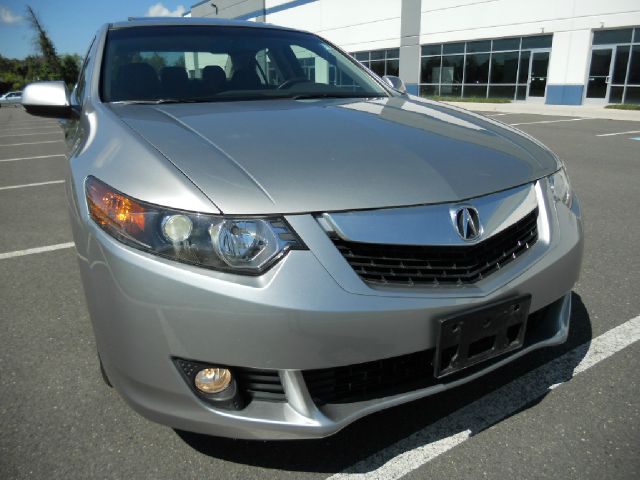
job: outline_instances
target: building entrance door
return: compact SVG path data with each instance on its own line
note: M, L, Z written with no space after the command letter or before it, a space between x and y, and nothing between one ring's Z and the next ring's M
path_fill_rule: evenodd
M611 70L613 62L615 47L606 48L592 48L591 61L587 86L586 98L591 101L588 103L604 103L607 101L611 84Z
M543 101L545 97L548 74L548 68L550 53L548 50L539 51L532 50L529 65L529 71L527 95L527 100L534 100Z

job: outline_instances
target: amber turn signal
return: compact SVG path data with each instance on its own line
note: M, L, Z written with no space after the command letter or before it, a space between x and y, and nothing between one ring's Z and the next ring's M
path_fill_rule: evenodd
M132 199L127 197L94 178L87 179L86 189L89 212L94 221L104 228L109 229L114 228L128 233L134 235L145 230L145 210L144 206Z

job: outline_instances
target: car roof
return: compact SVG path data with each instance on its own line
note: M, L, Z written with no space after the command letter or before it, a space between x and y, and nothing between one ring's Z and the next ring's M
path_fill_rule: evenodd
M198 18L184 17L143 17L139 18L132 18L127 21L114 22L109 25L109 29L118 29L135 27L154 26L185 26L189 25L206 26L219 26L244 27L268 29L275 29L293 31L301 31L295 29L269 24L256 22L224 19L215 19L196 17Z

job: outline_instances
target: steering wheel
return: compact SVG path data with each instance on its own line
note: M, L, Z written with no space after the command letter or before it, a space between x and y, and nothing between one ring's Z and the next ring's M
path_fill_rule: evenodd
M277 89L283 89L288 88L298 83L307 82L309 81L307 77L295 77L286 80L277 86Z

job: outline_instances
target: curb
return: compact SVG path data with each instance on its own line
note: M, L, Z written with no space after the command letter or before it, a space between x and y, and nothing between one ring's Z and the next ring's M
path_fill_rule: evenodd
M443 103L478 112L494 112L518 114L529 114L553 116L578 117L615 120L632 121L640 121L640 111L607 109L603 107L583 106L573 106L517 103L495 104L464 102L441 102Z

